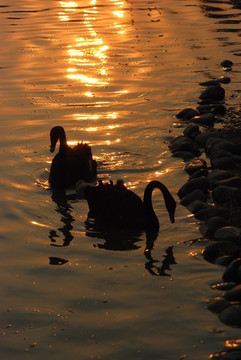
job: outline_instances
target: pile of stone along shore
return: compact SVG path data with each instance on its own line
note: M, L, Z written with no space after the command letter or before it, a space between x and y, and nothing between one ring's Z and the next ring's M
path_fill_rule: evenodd
M189 177L186 183L181 187L177 193L180 199L180 204L186 207L200 223L200 231L203 236L202 240L206 245L203 252L204 258L208 261L225 267L221 282L211 287L216 290L220 290L220 295L208 301L208 309L217 314L223 323L230 326L241 327L241 135L241 125L240 114L233 111L229 112L224 105L225 97L225 90L222 85L230 83L230 78L225 76L215 80L199 84L205 87L199 98L198 105L195 109L187 108L175 116L186 125L182 135L171 140L169 146L173 156L183 158L185 165L185 170ZM232 347L225 348L222 352L211 355L213 359L230 360L241 359L241 339L235 339ZM231 69L232 63L227 60L220 64L228 70ZM224 122L223 128L215 129L215 124L219 123Z

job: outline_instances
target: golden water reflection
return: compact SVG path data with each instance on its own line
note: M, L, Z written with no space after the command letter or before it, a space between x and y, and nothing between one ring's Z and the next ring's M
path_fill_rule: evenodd
M67 79L77 82L81 88L80 92L83 97L87 99L93 99L99 95L97 92L99 88L105 87L106 88L112 85L115 80L111 79L108 61L110 57L111 39L104 39L97 29L99 25L98 20L99 10L96 4L96 0L90 0L84 9L83 5L76 1L60 1L60 5L62 9L58 14L59 18L62 22L67 22L72 20L74 16L78 16L78 20L86 31L82 31L82 36L74 36L72 42L67 47L66 54L68 65L66 69L66 75ZM103 112L103 106L109 105L110 101L102 100L98 99L90 104L86 102L86 106L91 107L91 113L81 114L71 114L74 120L80 122L84 120L98 121L103 119L108 120L118 120L119 112ZM115 29L118 35L123 36L125 33L125 24L118 22L119 19L123 20L125 14L124 7L124 1L109 0L112 11L111 13L113 18L110 28ZM106 136L110 136L110 131L119 127L119 124L111 123L112 124L101 126L89 126L81 130L89 132L107 131ZM115 89L108 95L114 98L128 93L127 89ZM93 108L102 108L101 114L98 112L93 113ZM112 142L108 139L103 142L108 145ZM116 140L112 140L116 143L120 142L119 136ZM87 86L88 90L83 89Z

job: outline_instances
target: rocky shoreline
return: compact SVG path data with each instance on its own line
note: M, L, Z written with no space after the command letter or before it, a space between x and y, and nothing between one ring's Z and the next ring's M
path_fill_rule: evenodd
M183 135L173 138L168 145L173 156L182 158L186 164L184 168L188 175L188 180L177 192L181 205L185 206L200 223L199 229L202 235L202 241L207 244L203 250L203 256L206 261L220 265L225 268L221 282L212 286L212 289L220 291L220 295L207 300L207 308L218 315L219 319L226 325L236 327L241 327L241 111L233 109L227 110L224 104L225 100L225 90L223 86L231 82L229 76L223 76L218 79L198 84L206 88L200 94L196 108L187 108L175 115L184 126ZM241 339L234 339L232 347L228 344L222 351L210 355L211 359L228 360L241 359ZM233 65L231 61L225 60L220 64L225 71L230 71ZM215 124L222 124L219 128L215 130Z

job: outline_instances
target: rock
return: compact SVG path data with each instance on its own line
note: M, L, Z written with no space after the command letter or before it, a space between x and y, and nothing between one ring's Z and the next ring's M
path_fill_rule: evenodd
M195 124L190 124L184 129L183 134L183 135L191 139L194 139L196 135L197 136L200 133L199 126Z
M213 242L208 244L205 248L203 252L203 256L205 260L210 262L215 264L217 259L223 256L228 256L232 259L231 260L230 262L239 256L239 250L240 252L238 245L231 241L216 241L218 242Z
M241 158L233 155L234 156L226 156L218 158L212 159L211 165L212 169L224 169L222 170L228 169L232 169L238 165L240 165L241 163Z
M224 298L230 301L237 301L241 302L241 284L239 285L238 285L229 290L224 294Z
M200 200L195 200L187 206L188 210L192 213L194 214L201 210L208 208L210 205L207 204L207 203Z
M209 131L203 132L197 135L194 140L201 146L205 146L206 143L208 139L213 138L221 138L221 133L216 130L211 130L213 131Z
M176 115L176 118L184 120L188 120L197 115L198 115L198 114L197 110L190 108L185 108Z
M197 111L201 114L203 114L211 112L212 106L208 104L206 105L200 105L197 107Z
M209 310L215 313L220 313L226 309L226 308L230 307L230 303L227 299L220 297L216 297L216 298L209 300L208 307L207 305L208 310Z
M227 220L222 217L218 216L214 216L205 221L203 224L201 224L199 229L201 233L204 237L212 238L215 232L220 228L224 226L227 222Z
M232 256L228 255L224 255L216 259L215 264L219 265L223 267L225 267L229 265L234 259Z
M241 229L237 227L233 226L226 226L217 230L214 235L214 240L219 241L226 241L241 242Z
M221 142L223 142L223 138L221 137L220 136L218 132L217 136L210 137L206 139L205 146L205 151L207 156L209 156L212 149L215 145Z
M220 101L224 100L225 96L225 90L219 85L213 85L215 86L210 86L205 90L203 91L199 97L201 100L205 100L210 101L210 104L213 100Z
M217 159L228 157L232 157L234 156L231 152L224 150L219 150L215 152L211 151L210 157L211 161L213 161Z
M195 155L193 153L186 151L177 151L173 152L172 156L175 157L181 158L185 161L189 161L194 158L195 158Z
M237 258L232 261L226 269L222 277L225 282L233 282L240 283L241 281L241 259L239 258Z
M208 169L206 167L205 169L201 169L193 173L189 178L189 180L191 180L195 178L202 177L202 176L207 177L209 173Z
M226 107L224 105L220 104L215 106L214 106L211 111L214 115L224 115L226 112Z
M239 327L241 326L241 306L237 305L233 305L233 306L228 307L220 313L219 317L222 322L226 325L230 326Z
M178 194L179 198L183 198L185 196L189 193L196 189L198 189L202 191L203 193L207 193L208 187L208 183L206 177L199 177L188 181L181 187L177 193L177 196Z
M224 60L219 64L224 68L232 67L233 66L233 62L229 60Z
M187 163L184 169L189 175L191 175L195 173L197 171L203 169L207 169L207 165L206 161L202 159L197 158Z
M231 81L230 77L225 76L225 77L223 76L218 79L216 80L211 80L204 82L199 83L199 85L208 87L209 86L219 85L220 83L227 84L231 82Z
M195 214L195 218L202 221L205 221L211 218L216 217L220 217L224 219L228 219L230 215L230 211L226 207L216 206L209 206L208 208L204 209L201 210L196 213Z
M239 206L241 199L241 191L239 188L226 186L218 186L214 188L212 192L212 197L216 205L217 204L227 204L228 206L232 206L236 204L238 204Z
M214 123L216 119L215 118L213 114L214 113L204 113L206 114L202 114L194 117L190 120L193 121L195 123L197 123L203 126L213 126Z
M213 156L219 151L226 151L236 155L239 155L239 147L237 147L237 144L235 144L224 139L220 140L222 141L217 141L212 143L210 147L210 155Z
M186 152L190 152L194 154L196 156L200 156L201 152L198 147L192 140L185 136L180 136L171 141L171 142L169 146L170 151L173 153L182 151Z
M231 176L233 177L229 177L229 178L216 181L215 186L225 186L232 187L241 188L241 178L237 176Z
M196 200L199 200L205 202L207 200L207 196L200 190L197 189L193 191L192 192L185 196L181 199L180 204L184 206L188 206L188 205Z
M204 86L206 87L211 86L219 85L219 81L217 80L211 80L207 81L199 83L199 85Z
M221 83L225 84L229 84L231 82L231 78L226 76L221 76L218 81Z
M217 352L213 354L211 354L209 358L213 360L240 360L241 358L241 351L240 351L236 349L232 348L233 349L229 349L226 351Z
M237 285L233 282L234 283L228 282L222 282L220 283L219 281L219 283L212 285L211 288L217 290L223 291L227 291L230 290L236 286Z
M207 179L210 183L212 185L211 188L215 186L218 181L227 179L232 177L235 175L230 171L228 171L219 169L215 169L215 170L210 171L208 175L207 174Z

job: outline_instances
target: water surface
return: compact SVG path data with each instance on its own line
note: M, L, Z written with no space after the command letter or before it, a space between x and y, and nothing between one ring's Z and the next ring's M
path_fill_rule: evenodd
M2 290L0 314L1 341L0 353L9 359L77 358L82 359L180 359L186 357L197 360L208 358L211 353L221 350L226 339L239 336L239 332L222 324L215 315L207 311L205 301L216 294L210 288L210 284L221 279L222 269L204 261L201 254L206 241L191 241L199 238L198 224L185 208L178 205L175 224L170 224L160 194L154 192L154 205L161 222L161 231L155 241L151 260L144 256L146 237L144 233L97 233L85 227L88 208L85 200L53 202L48 185L48 176L52 155L49 151L49 131L53 125L63 125L70 142L84 141L89 143L99 164L99 178L105 180L122 178L128 187L141 196L148 181L158 179L167 185L178 202L176 192L186 180L183 160L171 157L166 140L183 132L174 116L183 107L194 106L200 93L199 82L222 76L224 72L218 63L227 58L235 64L229 75L233 81L226 87L226 101L229 106L237 106L239 102L240 6L232 1L163 0L159 1L116 1L108 0L44 1L13 0L0 5L1 49L0 59L1 149L0 179L1 185L1 286Z

